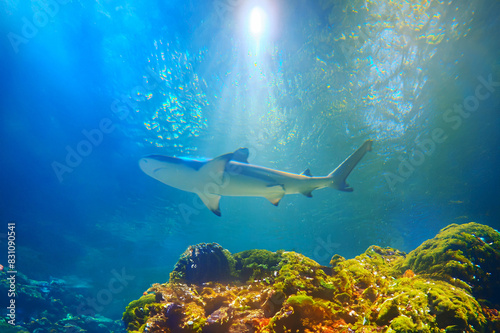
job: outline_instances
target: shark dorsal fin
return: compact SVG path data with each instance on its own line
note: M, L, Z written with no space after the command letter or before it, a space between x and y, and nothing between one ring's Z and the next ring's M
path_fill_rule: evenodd
M249 149L247 148L238 148L233 154L232 160L243 163L247 163L248 164Z
M309 168L308 168L302 172L301 175L311 177L313 176L312 173L311 173Z

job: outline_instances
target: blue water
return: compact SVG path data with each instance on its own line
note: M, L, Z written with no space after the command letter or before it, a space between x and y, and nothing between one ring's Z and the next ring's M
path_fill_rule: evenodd
M177 259L189 244L215 241L232 252L256 248L294 250L326 265L333 253L352 258L373 244L410 251L450 223L478 222L500 229L500 183L498 175L500 131L500 3L496 1L369 1L246 1L242 0L186 1L53 1L42 7L38 1L24 2L9 0L0 3L1 157L0 246L6 254L7 222L16 221L17 269L34 279L64 278L86 286L89 296L107 288L115 270L130 275L125 288L98 310L100 314L119 319L125 305L155 282L165 282ZM326 189L313 192L313 199L300 195L285 196L277 208L263 198L222 197L220 218L203 207L197 208L194 194L167 187L142 173L137 161L146 154L210 158L248 146L251 163L299 174L308 167L314 175L326 175L367 139L374 140L373 151L367 154L348 179L355 192L347 193ZM266 14L262 35L251 34L249 18L253 6L260 5ZM0 253L0 263L5 265L6 255Z

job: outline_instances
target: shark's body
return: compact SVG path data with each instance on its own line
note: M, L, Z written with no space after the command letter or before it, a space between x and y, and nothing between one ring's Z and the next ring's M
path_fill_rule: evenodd
M249 152L247 148L241 148L232 153L225 154L207 161L196 160L158 155L152 155L142 158L139 162L140 168L148 175L165 184L181 190L198 194L202 201L211 211L220 216L219 200L221 196L253 196L264 197L277 206L284 194L302 194L308 197L312 197L312 190L329 187L348 192L354 190L344 181L366 152L371 151L372 141L368 140L326 177L313 177L308 169L301 174L295 174L272 169L260 166L249 164L247 160Z

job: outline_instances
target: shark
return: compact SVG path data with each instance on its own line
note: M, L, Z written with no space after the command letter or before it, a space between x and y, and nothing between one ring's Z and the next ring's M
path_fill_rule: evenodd
M367 140L327 176L319 177L314 177L308 168L300 174L296 174L269 168L248 163L249 148L240 148L231 153L227 153L211 159L205 160L159 155L150 155L139 159L139 167L147 175L167 185L183 191L191 192L197 194L206 207L216 215L221 217L220 200L221 196L235 196L264 197L276 206L286 194L302 194L310 199L314 190L327 187L346 192L352 192L353 188L349 186L346 180L350 173L361 160L367 152L372 150L372 140Z

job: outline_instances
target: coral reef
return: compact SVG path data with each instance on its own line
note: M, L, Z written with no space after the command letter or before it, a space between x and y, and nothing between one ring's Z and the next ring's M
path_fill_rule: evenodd
M0 318L0 332L16 332L23 333L27 332L42 333L66 333L87 332L100 333L121 332L125 331L122 323L93 313L83 307L86 301L84 296L76 292L74 288L66 285L64 280L52 278L48 281L37 281L29 278L19 271L16 275L16 327L8 323L9 317ZM0 294L7 295L9 288L8 273L0 270ZM0 304L5 310L8 300L6 296Z
M366 332L499 332L500 324L498 301L498 280L500 236L496 230L474 223L462 225L451 225L407 255L395 249L371 246L363 254L348 260L338 255L333 257L328 268L298 253L281 251L250 250L232 255L217 244L200 244L189 248L181 257L168 283L154 285L139 299L130 303L123 316L128 332L229 332L233 333L256 332Z

